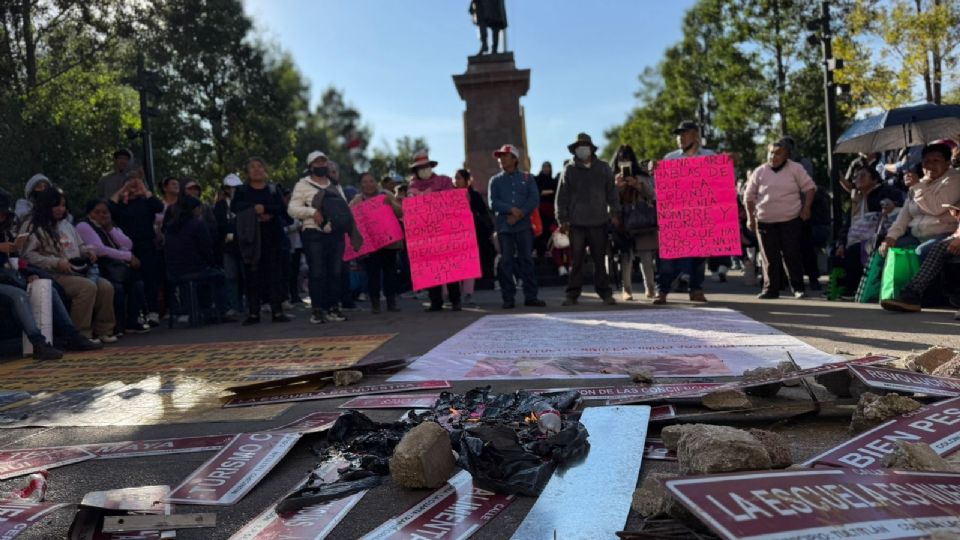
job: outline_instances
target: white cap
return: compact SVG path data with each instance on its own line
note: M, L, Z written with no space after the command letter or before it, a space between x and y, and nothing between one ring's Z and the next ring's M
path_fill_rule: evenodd
M224 177L223 181L223 185L227 187L237 187L243 184L242 180L234 173L231 173Z
M306 162L308 166L316 160L320 158L328 159L326 154L318 150L314 150L308 154Z

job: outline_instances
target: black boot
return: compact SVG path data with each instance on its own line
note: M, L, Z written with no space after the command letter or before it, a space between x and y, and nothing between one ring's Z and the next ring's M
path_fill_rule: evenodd
M33 349L32 358L35 360L55 360L63 358L63 352L55 348L50 344L44 340L32 341Z
M397 300L396 296L389 296L386 298L387 312L399 312L400 310L397 304Z
M374 314L379 314L381 311L381 299L379 295L370 297L371 305L371 312Z

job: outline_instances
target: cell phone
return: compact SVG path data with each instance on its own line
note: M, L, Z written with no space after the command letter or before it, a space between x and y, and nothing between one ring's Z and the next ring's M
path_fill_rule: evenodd
M621 167L621 174L624 178L633 176L632 171L632 166L627 165L629 166L625 166Z

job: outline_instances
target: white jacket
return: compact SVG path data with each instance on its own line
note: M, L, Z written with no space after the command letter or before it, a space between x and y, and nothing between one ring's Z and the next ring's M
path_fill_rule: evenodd
M910 189L902 210L886 236L897 239L909 232L915 237L922 241L938 235L953 232L957 226L956 221L942 205L946 204L955 205L960 201L960 171L949 169L943 177L932 181L924 178Z
M316 210L312 205L313 198L322 187L315 183L309 175L300 179L295 186L287 208L289 216L302 222L302 230L319 229L319 225L315 222L314 217ZM345 195L341 186L337 185L336 186L342 198L346 199Z

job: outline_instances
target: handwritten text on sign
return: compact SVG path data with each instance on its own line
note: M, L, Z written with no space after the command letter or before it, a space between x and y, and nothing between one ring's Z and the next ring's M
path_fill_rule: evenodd
M414 290L421 290L440 285L481 276L478 247L467 190L457 189L404 198L403 207L408 252Z
M728 154L660 161L655 169L660 255L664 259L732 255L741 255L741 244L733 162Z
M375 251L403 239L403 232L394 212L393 207L385 203L385 196L381 195L365 201L351 208L358 229L364 241L359 251L354 250L347 235L343 260L348 261Z

